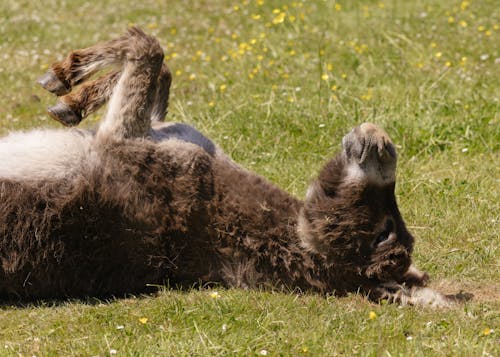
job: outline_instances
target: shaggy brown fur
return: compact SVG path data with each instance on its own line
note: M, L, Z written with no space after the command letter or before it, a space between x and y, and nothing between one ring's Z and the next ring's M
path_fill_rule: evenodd
M92 164L82 163L78 175L70 180L17 181L0 179L0 298L34 298L119 295L130 292L147 291L150 284L191 284L197 282L217 282L229 286L252 288L262 286L294 288L343 294L360 290L374 299L410 296L410 287L426 284L427 275L410 266L413 238L407 230L398 209L394 192L395 148L384 131L367 122L344 137L343 151L327 163L312 185L304 202L296 199L259 176L236 165L218 150L209 153L196 141L169 134L164 126L151 135L158 140L142 139L147 118L153 117L158 103L166 103L157 112L165 113L171 76L160 70L157 42L134 28L132 34L89 49L76 51L60 64L55 65L41 84L57 94L63 94L90 76L73 63L85 63L88 71L94 61L106 63L128 58L135 53L133 69L114 72L84 87L69 105L78 113L106 102L110 88L121 82L129 83L116 96L124 95L128 99L117 115L108 113L106 120L114 120L118 134L97 132Z

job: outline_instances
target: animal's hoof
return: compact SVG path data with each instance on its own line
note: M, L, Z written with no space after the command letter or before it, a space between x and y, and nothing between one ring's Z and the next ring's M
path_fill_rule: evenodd
M58 78L53 71L49 70L45 74L38 78L37 82L45 89L50 92L57 95L57 96L61 96L67 94L71 91L71 88Z
M48 113L52 118L66 126L75 126L79 124L83 119L81 114L73 110L70 106L60 100L59 102L54 105L48 108Z

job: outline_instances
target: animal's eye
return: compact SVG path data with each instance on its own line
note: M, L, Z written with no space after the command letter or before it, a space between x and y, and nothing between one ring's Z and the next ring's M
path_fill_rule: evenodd
M385 230L379 234L375 240L374 245L377 246L382 243L386 241L390 238L390 236L394 229L394 224L393 220L389 218L386 222L385 226Z
M375 244L378 245L383 242L387 240L389 237L390 232L384 232L380 234L379 235L376 239Z

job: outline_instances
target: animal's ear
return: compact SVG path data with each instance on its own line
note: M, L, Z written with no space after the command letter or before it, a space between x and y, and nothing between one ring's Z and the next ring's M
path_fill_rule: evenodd
M377 184L386 184L395 182L395 177L397 158L396 150L391 140L386 132L382 129L371 123L364 123L355 128L343 138L342 142L343 146L343 150L342 154L346 162L347 175L346 179L353 181L367 181Z

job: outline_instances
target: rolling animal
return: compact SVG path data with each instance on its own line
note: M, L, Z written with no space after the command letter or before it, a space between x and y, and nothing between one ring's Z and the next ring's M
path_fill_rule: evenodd
M376 302L382 299L408 304L447 306L452 300L426 287L428 275L413 266L411 258L414 240L399 212L395 195L396 149L385 131L371 123L360 124L343 138L341 152L327 162L308 190L305 200L299 200L261 177L237 165L213 142L188 125L163 122L167 109L171 75L163 60L163 51L157 40L137 28L131 28L122 36L107 42L72 52L63 61L54 64L40 80L42 86L60 97L58 103L49 109L51 116L70 127L107 102L106 115L95 132L74 128L11 133L0 140L0 299L29 299L120 295L147 291L156 284L187 285L215 282L229 287L295 289L342 295L360 291ZM113 67L104 75L89 82L91 77L105 67Z

